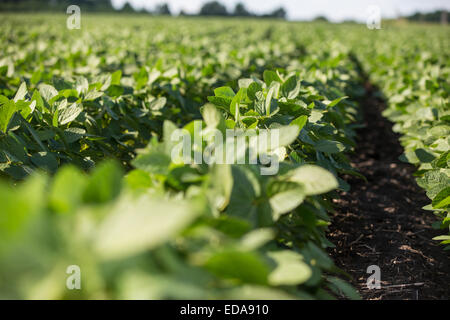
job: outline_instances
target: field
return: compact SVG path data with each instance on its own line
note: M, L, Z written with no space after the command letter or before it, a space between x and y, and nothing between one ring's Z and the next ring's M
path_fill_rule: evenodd
M450 212L450 58L449 27L390 23L376 31L357 24L297 23L274 20L177 18L101 15L83 16L81 30L67 30L65 15L1 15L0 84L0 299L358 299L409 298L450 299ZM368 266L379 265L383 289L367 291ZM82 290L68 290L68 271L81 269ZM225 161L218 151L231 151L233 161ZM190 140L188 147L175 142L174 137ZM397 285L406 285L402 290L391 290ZM204 158L212 149L215 157ZM239 149L239 141L249 142Z

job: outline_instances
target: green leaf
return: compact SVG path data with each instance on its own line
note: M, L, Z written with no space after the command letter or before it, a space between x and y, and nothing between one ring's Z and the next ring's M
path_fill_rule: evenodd
M14 188L0 180L0 201L1 205L0 228L0 254L6 250L10 250L13 243L7 240L13 239L12 237L22 232L28 231L27 227L32 225L39 213L45 203L45 196L44 192L45 190L46 178L41 175L34 175L22 184Z
M93 172L83 193L83 200L87 203L99 204L109 202L118 196L121 190L122 184L122 170L116 162L112 161L108 161L100 164Z
M22 100L20 100L14 104L16 104L16 110L19 111L23 118L28 119L28 116L34 111L36 104L36 102L26 102Z
M326 193L335 189L339 186L338 182L335 176L326 170L318 166L312 165L304 165L296 169L289 171L287 175L289 180L300 184L304 186L303 192L307 195L316 195Z
M266 107L266 99L262 91L258 91L255 95L254 108L255 110L259 115L264 116L267 114Z
M423 149L419 148L414 151L417 157L420 161L421 162L425 163L429 163L435 160L435 156L432 154Z
M64 125L69 123L75 120L82 111L82 109L77 103L73 103L72 105L66 108L58 110L58 122L60 125Z
M236 300L295 300L299 298L297 295L291 294L287 292L281 288L278 289L265 286L257 285L245 285L237 287L228 290L225 299ZM311 296L304 299L313 299Z
M232 101L232 98L228 97L221 97L209 96L207 98L209 102L219 107L220 107L228 112L230 112L230 105Z
M450 178L444 173L439 170L430 170L425 173L423 177L417 179L418 185L423 188L427 191L427 196L432 199L435 198L438 193L444 188L448 187L450 183Z
M48 102L54 97L58 95L58 91L52 86L47 84L41 84L39 87L39 92L41 96L44 100Z
M170 156L157 149L151 149L143 153L138 155L135 160L132 161L133 166L146 172L155 174L168 175L168 169L171 163L171 159Z
M306 124L308 120L308 116L307 115L303 115L293 120L290 125L296 125L299 129L300 132Z
M18 102L20 100L24 100L26 95L28 91L27 92L27 87L25 82L23 82L19 88L14 98L14 102Z
M88 81L85 77L81 76L80 76L76 78L76 80L75 87L78 93L86 95L89 89L89 85Z
M270 116L271 112L272 98L276 95L276 91L279 89L279 85L278 83L278 87L274 85L271 85L267 94L265 102L265 106L266 116Z
M174 123L169 120L165 120L163 123L163 141L164 152L166 156L171 157L172 153L173 150L176 145L176 141L172 141L172 135L179 129ZM162 162L161 163L161 164L168 163L163 159L165 158L160 158ZM161 150L158 148L154 149L152 150ZM154 154L155 160L157 159L157 158ZM139 159L138 162L139 164ZM170 165L170 160L169 163Z
M125 176L125 179L127 186L133 190L141 190L145 191L150 188L153 184L150 175L146 172L142 170L134 169L136 170L133 170Z
M44 112L44 106L45 108L44 102L38 90L35 90L31 99L31 101L36 101L36 107L40 112Z
M222 278L235 280L241 283L267 284L269 273L269 267L259 255L253 252L245 252L234 250L225 250L214 254L205 262L205 268L217 276Z
M432 207L436 209L445 208L449 206L450 206L450 187L445 187L447 188L442 189L434 198L432 202Z
M442 241L450 240L450 235L441 235L443 236L438 236L433 238L433 240Z
M146 194L137 199L131 199L124 197L119 201L101 224L97 232L94 246L99 256L102 260L109 260L122 259L139 254L152 249L172 239L194 221L201 211L197 209L188 203L182 202L168 201L161 199L151 199Z
M432 166L435 168L445 168L450 162L450 151L447 151L434 160L433 159ZM449 166L450 168L450 165Z
M214 208L221 210L225 209L229 203L233 187L233 177L231 171L231 166L226 164L217 164L213 166L210 175L210 179L208 185L208 190L207 195Z
M87 178L76 168L72 166L67 166L60 169L53 180L50 190L49 197L49 206L55 211L61 213L68 213L74 211L82 201L84 189L87 183Z
M270 199L270 204L273 210L273 218L276 222L280 216L293 210L299 206L304 200L305 194L301 185L291 183L283 181L279 181L275 183L279 185L283 185L286 187L282 187L282 190L274 194Z
M221 123L223 127L224 125L224 120L222 115L213 104L208 104L206 105L205 105L202 112L203 118L207 126L207 127L214 128L218 128Z
M249 78L243 78L245 79L240 79L238 80L238 84L239 88L247 88L254 82L253 79Z
M120 70L118 70L114 72L111 76L111 85L120 85L120 81L122 76L122 71Z
M292 76L286 80L281 86L281 92L284 97L291 100L297 98L300 92L301 86L300 81L298 81L296 76Z
M54 172L58 169L58 164L57 160L53 154L48 152L41 152L34 154L31 158L31 162L39 168L49 172Z
M297 138L299 134L299 130L298 126L282 126L270 130L265 132L268 134L261 134L251 139L250 144L251 146L255 145L256 141L258 142L258 154L267 153L271 151L277 150L278 148L287 146L293 143Z
M8 126L9 123L12 117L16 111L16 106L14 102L12 101L7 101L7 102L0 105L0 128L3 133L6 133Z
M84 100L85 101L93 101L103 96L104 94L104 92L93 90L94 91L90 91L85 95Z
M240 250L251 251L259 249L271 241L274 240L276 235L274 230L270 228L259 228L249 232L244 236L241 239L239 246Z
M343 96L345 97L341 97L334 100L330 102L330 103L326 106L330 108L335 106L340 102L343 100L348 98L348 96Z
M262 87L259 83L255 82L253 82L248 86L247 90L247 94L248 96L251 100L255 100L256 98L256 93L262 91Z
M106 93L111 97L114 98L120 97L124 92L124 87L123 87L120 85L111 85L108 89Z
M315 265L327 270L330 270L334 265L333 261L331 259L328 254L321 249L315 244L313 242L309 241L305 246L305 247L302 251L303 257L304 255L306 261L314 262ZM309 260L306 259L307 255L309 259Z
M250 224L246 220L233 217L226 215L220 215L214 220L213 224L214 228L218 230L228 236L232 238L240 238L250 231L252 229Z
M303 257L299 254L291 250L284 250L280 251L273 251L268 253L268 256L275 261L276 265L275 269L270 273L269 278L269 283L276 286L285 285L297 285L301 284L305 282L311 277L312 273L311 268L303 261Z
M265 226L272 224L272 211L268 202L266 199L261 199L261 202L258 201L262 193L261 186L256 172L251 167L239 165L232 165L233 187L226 213L231 216L241 218L249 221L252 225Z
M408 163L414 164L418 164L420 161L414 151L407 151L400 155L398 159L403 162Z
M345 150L345 146L340 142L336 141L325 140L321 140L314 144L316 150L326 153L331 154L339 153Z
M65 130L64 131L64 136L68 144L73 143L79 140L85 136L86 135L86 131L85 130L80 128L73 127Z
M275 81L281 83L282 81L277 73L273 71L267 70L265 70L263 74L263 77L264 81L268 87Z
M328 279L332 285L331 287L334 292L338 293L342 292L344 295L353 300L361 300L361 298L357 291L350 285L346 282L338 278L332 277Z
M167 99L165 97L161 97L161 98L156 99L152 101L149 105L149 108L154 111L160 110L163 109L167 102Z
M234 91L229 87L225 86L227 87L220 87L215 89L214 92L215 96L218 97L233 98L235 95Z
M245 88L241 88L238 92L234 97L230 105L230 112L234 117L237 120L235 121L239 121L240 117L240 103L242 99L244 94Z
M42 72L39 70L38 70L34 72L30 80L31 84L35 85L40 81L42 76Z

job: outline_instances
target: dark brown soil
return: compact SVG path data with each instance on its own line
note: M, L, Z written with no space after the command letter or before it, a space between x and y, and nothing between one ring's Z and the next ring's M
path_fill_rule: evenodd
M350 192L342 192L340 200L336 200L336 210L328 237L337 246L330 252L338 266L353 278L352 283L359 291L363 299L450 299L450 253L439 246L437 241L430 240L443 232L432 229L431 224L437 220L432 213L421 209L430 202L422 189L418 187L413 176L415 168L398 160L403 150L398 141L398 137L392 130L392 124L380 115L385 106L383 101L375 97L375 89L367 85L368 92L362 103L364 115L365 128L360 129L358 133L358 146L352 160L352 165L367 178L368 182L355 178L346 179L352 187ZM381 289L368 289L366 283L368 277L367 268L371 265L378 265L381 270Z

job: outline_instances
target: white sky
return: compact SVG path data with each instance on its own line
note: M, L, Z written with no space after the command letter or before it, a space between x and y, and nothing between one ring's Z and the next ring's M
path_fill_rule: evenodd
M219 0L230 10L234 9L235 4L239 2L244 3L249 10L258 13L265 13L273 10L280 6L284 7L288 13L289 19L295 20L310 19L320 15L324 15L330 20L337 22L347 19L351 19L359 21L365 21L369 13L367 10L370 5L377 5L381 10L381 14L383 18L390 18L413 13L417 11L422 11L426 12L445 8L450 11L450 0L308 0ZM158 4L164 2L168 3L173 13L178 14L181 9L189 13L197 13L203 3L207 2L207 0L128 0L135 8L143 8L152 9ZM112 0L113 4L117 7L122 7L127 0Z

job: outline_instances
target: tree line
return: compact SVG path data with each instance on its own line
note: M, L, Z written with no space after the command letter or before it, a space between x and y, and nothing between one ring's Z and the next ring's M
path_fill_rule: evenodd
M0 0L0 11L51 11L49 12L65 11L68 6L73 5L78 5L82 11L89 12L111 12L134 13L141 13L159 15L173 15L169 5L165 2L158 5L151 11L145 9L139 10L132 7L128 1L121 9L116 10L113 6L110 0ZM180 13L181 16L212 16L235 17L261 17L286 19L287 14L286 10L281 7L268 13L259 15L247 9L243 3L238 3L231 12L223 4L218 1L209 1L202 5L198 13L193 14L189 14L182 10Z
M414 22L421 22L436 23L447 24L448 22L448 14L446 10L437 10L437 11L426 13L417 12L414 14L406 17L407 20Z

